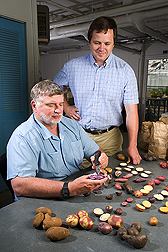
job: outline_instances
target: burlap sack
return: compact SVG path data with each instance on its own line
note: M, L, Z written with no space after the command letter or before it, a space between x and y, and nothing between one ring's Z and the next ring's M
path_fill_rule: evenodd
M142 122L142 125L140 137L139 147L142 149L147 151L148 149L150 138L151 132L152 122L148 121L144 121L146 122Z
M160 121L154 122L152 124L150 140L148 149L148 153L151 155L155 155L157 157L161 159L168 159L168 124L163 123L161 118L161 120Z

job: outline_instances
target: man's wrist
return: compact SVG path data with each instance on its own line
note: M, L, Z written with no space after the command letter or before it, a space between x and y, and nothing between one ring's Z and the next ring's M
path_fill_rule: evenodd
M69 198L69 191L68 186L68 182L65 182L63 185L61 193L63 198L65 199Z

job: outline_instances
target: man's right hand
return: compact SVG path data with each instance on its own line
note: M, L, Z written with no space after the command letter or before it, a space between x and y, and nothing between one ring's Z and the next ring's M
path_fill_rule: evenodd
M80 177L71 182L69 182L69 187L68 185L69 191L69 195L71 196L80 195L84 194L89 193L98 188L104 183L106 182L107 178L106 176L104 179L98 180L93 180L89 178L89 175L85 175Z

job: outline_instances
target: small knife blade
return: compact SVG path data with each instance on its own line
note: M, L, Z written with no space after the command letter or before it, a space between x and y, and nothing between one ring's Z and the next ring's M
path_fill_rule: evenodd
M100 163L99 160L98 160L101 154L101 151L97 151L95 154L95 160L96 172L99 176L100 172L100 165L99 167Z

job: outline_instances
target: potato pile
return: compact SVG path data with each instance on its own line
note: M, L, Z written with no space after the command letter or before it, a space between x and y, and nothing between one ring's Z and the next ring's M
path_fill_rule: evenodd
M139 233L142 231L142 226L139 222L135 222L133 223L132 223L131 227L127 228L127 229L124 227L123 226L119 228L117 232L117 236L122 240L127 242L131 245L137 249L139 249L145 246L148 240L148 237L144 234Z
M62 227L61 228L62 223L62 219L57 217L51 217L52 212L49 208L45 207L40 207L36 209L36 216L34 217L32 225L36 228L40 228L42 227L46 232L46 234L47 238L53 241L56 241L61 240L65 238L70 235L70 230L66 228Z
M75 214L71 214L66 217L66 224L70 226L71 227L75 227L79 224L83 229L89 230L93 228L94 224L91 218L89 216L88 218L88 213L84 210L80 210Z

